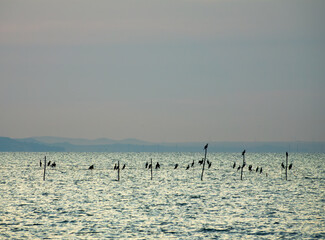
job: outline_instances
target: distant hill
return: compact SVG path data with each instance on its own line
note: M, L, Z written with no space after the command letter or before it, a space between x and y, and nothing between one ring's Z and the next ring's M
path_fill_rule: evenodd
M152 143L135 139L115 140L104 138L92 140L71 138L45 137L38 137L19 139L13 139L5 137L0 137L0 151L24 151L47 152L51 151L66 152L201 152L206 142L173 143ZM325 142L209 142L209 152L241 152L245 149L249 152L308 152L312 153L316 152L325 153Z
M100 138L92 140L88 139L78 138L67 138L55 137L47 136L44 136L40 137L36 137L21 139L20 140L27 142L39 142L48 144L67 143L75 145L100 145L121 144L125 144L146 145L151 145L149 144L151 143L140 140L132 138L121 140L115 140L107 138Z
M59 147L55 146L51 146L36 142L26 142L9 138L5 137L0 137L0 152L14 152L18 151L33 152L49 152L56 151L54 152L63 151L66 149Z

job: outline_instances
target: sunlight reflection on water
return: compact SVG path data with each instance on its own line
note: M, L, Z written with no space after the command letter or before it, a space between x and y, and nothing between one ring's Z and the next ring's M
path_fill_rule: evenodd
M246 167L242 182L238 171L232 167L233 162L241 163L241 155L236 153L219 153L207 154L213 166L205 171L204 181L200 181L201 167L197 162L202 158L202 154L184 153L47 153L47 159L57 163L57 168L47 168L46 181L42 181L43 169L39 167L39 160L44 157L44 153L0 153L0 191L1 195L0 220L0 239L41 238L89 239L116 238L148 239L152 238L171 239L242 239L305 238L310 239L325 238L325 167L325 154L291 154L289 160L295 166L289 173L289 181L284 181L281 166L284 154L246 154L246 163L263 167L263 173L249 172ZM161 169L153 171L153 181L150 180L150 172L143 167L150 158L161 164ZM121 182L116 181L117 173L113 168L118 159L127 168L121 172ZM195 163L194 168L185 169L194 159ZM96 166L94 170L87 170L92 163ZM174 170L175 163L180 165Z

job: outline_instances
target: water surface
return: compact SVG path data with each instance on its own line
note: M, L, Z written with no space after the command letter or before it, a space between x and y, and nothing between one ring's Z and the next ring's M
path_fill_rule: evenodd
M289 163L293 163L293 169L288 172L288 181L285 181L281 164L285 159L285 154L260 154L246 153L247 165L253 164L253 171L249 172L246 166L244 170L243 181L240 180L240 171L231 167L235 161L238 166L242 161L240 153L208 153L208 158L212 163L211 168L205 170L204 181L200 180L202 166L198 166L198 160L202 159L204 153L46 153L47 159L57 164L56 168L47 168L46 181L43 181L43 168L39 168L39 160L44 158L44 153L0 153L0 239L102 239L107 238L158 239L325 239L325 154L289 154ZM153 180L150 180L150 171L144 168L145 164L151 158L162 166L159 170L153 170ZM121 180L116 182L117 172L112 169L119 159L122 166L126 162L126 168L121 173ZM186 166L195 160L195 166L186 171ZM264 168L262 174L255 172L256 166ZM96 166L94 170L87 170L92 163ZM174 170L175 163L180 165Z

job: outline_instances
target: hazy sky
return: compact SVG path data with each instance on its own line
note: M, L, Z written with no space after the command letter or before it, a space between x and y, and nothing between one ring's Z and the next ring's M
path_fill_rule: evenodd
M92 138L106 137L115 139L134 138L155 142L198 141L325 141L325 1L303 0L106 0L87 1L83 0L30 1L0 0L0 136L15 137L52 136Z

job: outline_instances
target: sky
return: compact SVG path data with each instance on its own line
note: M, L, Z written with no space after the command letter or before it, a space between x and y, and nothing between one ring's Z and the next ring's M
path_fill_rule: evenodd
M231 141L325 141L325 1L321 0L106 0L87 1L83 0L32 0L28 1L0 0L0 136L19 138L38 136L51 136L94 139L102 137L116 139L134 138L155 142Z

